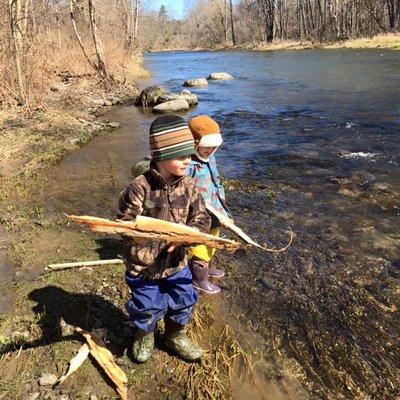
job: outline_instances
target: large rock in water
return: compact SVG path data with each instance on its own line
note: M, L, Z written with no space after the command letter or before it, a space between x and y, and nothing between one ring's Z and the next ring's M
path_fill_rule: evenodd
M164 93L158 98L157 103L159 104L178 99L180 96L179 94L173 93Z
M152 106L156 104L160 96L165 93L165 89L163 87L159 86L152 86L142 90L142 91L135 101L135 105L140 105L145 107L150 106Z
M184 82L184 86L207 86L208 84L208 82L206 78L202 77L202 78L189 79Z
M217 72L209 75L208 79L211 80L224 80L233 79L233 76L225 72Z
M184 99L188 102L189 106L192 106L198 104L198 99L196 95L192 93L188 92L190 91L185 90L184 92L183 90L179 97Z
M189 106L188 101L182 98L178 98L178 99L173 100L162 103L158 105L153 108L153 112L162 113L175 112L180 111L184 111L189 109Z
M165 93L161 95L158 99L157 103L159 104L179 99L183 99L187 101L190 107L191 106L198 104L198 99L196 95L187 90L181 92L181 94L173 93Z

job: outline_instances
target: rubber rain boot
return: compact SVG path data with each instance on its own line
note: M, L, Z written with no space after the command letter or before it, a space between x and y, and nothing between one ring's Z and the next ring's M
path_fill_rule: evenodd
M134 336L132 347L132 355L135 361L142 363L148 361L152 354L154 349L154 332L145 333L143 330L138 329Z
M176 354L183 359L187 361L195 361L201 358L203 353L203 349L197 344L188 338L185 325L183 325L176 323L170 319L166 318L165 321L165 326L164 343L165 347L172 351Z
M190 267L193 277L193 285L195 289L209 295L215 295L222 291L220 287L210 282L208 278L209 276L208 267L208 263L204 261L198 260L192 260L190 263Z

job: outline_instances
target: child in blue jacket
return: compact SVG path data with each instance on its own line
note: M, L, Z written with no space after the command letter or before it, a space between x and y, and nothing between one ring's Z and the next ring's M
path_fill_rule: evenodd
M189 126L195 141L195 153L192 157L192 161L187 174L193 179L196 187L200 192L205 200L206 206L210 206L218 211L229 217L229 212L225 203L225 193L217 167L216 159L214 155L223 141L218 123L211 118L205 115L201 115L190 119ZM203 245L198 245L191 249L192 260L190 264L193 276L193 284L197 290L201 291L207 294L216 294L220 292L220 287L210 282L208 277L221 278L224 276L224 271L215 267L213 260L216 250L213 248ZM219 230L220 224L217 218L210 213L212 218L210 233L219 237Z

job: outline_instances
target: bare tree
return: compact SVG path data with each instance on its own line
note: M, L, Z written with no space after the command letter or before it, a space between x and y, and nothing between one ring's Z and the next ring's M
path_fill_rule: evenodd
M133 26L133 37L135 41L137 41L138 35L138 28L139 14L140 0L135 0L135 5L134 9L135 11L133 21L134 21Z
M94 0L88 0L88 5L90 21L92 33L95 49L97 59L97 63L96 68L103 79L106 80L108 79L108 75L105 64L104 59L103 47L98 33L96 21L94 4Z
M74 12L74 0L69 0L70 10L70 16L75 36L84 55L89 64L99 75L102 80L107 80L108 76L105 65L102 46L97 32L97 25L96 25L94 8L92 0L88 0L88 5L90 22L93 40L95 46L97 61L97 63L92 60L89 56L86 50L81 37L78 31L76 24Z
M10 23L13 42L14 54L14 63L17 76L18 85L19 91L19 100L25 103L26 101L26 92L24 78L22 71L23 49L23 41L21 25L22 19L22 5L21 0L9 0L9 5Z
M231 25L232 44L235 45L236 45L235 33L234 26L233 11L233 7L232 0L230 0L230 7Z

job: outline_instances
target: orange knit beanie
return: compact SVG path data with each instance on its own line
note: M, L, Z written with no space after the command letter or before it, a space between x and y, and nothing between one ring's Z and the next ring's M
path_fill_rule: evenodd
M195 142L196 146L211 147L217 147L221 145L223 141L218 123L211 118L205 115L201 115L191 119L189 122L189 127L193 135Z

